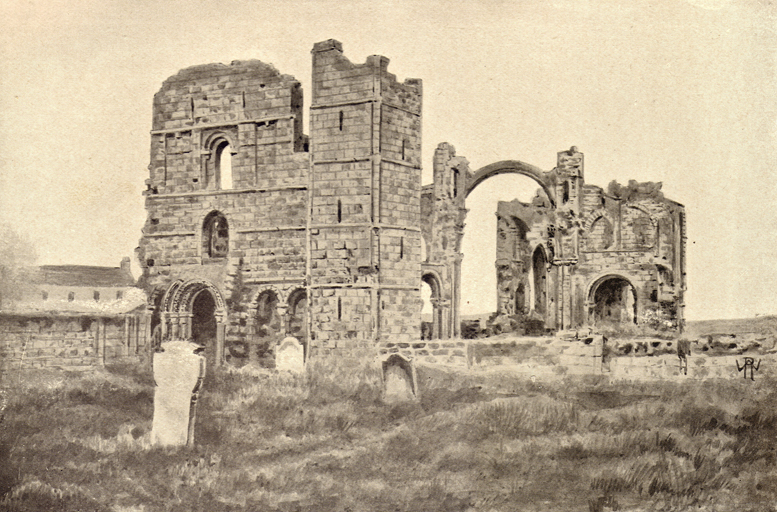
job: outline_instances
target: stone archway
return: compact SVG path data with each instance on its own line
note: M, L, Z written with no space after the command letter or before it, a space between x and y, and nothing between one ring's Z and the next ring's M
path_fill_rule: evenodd
M428 339L443 339L449 337L445 331L445 325L442 304L442 300L441 284L439 276L432 272L425 272L422 276L422 282L427 284L431 290L431 296L430 300L432 308L432 312L431 331L428 335ZM422 338L424 333L423 325L421 326Z
M224 358L224 344L227 320L227 309L221 294L215 286L204 280L183 281L179 280L171 284L160 303L162 335L163 340L190 340L203 346L209 365L220 365Z
M599 278L590 286L588 294L588 316L589 324L601 328L619 328L636 325L638 321L638 306L636 289L630 280L623 276L615 274L611 274Z
M191 333L191 338L194 343L204 347L206 360L210 363L216 361L216 342L217 334L216 303L214 297L208 289L202 289L193 297L192 304Z
M481 168L472 175L467 184L465 197L470 195L475 188L490 177L502 174L516 174L529 177L535 181L541 187L551 203L551 205L556 205L555 196L545 172L538 168L529 164L520 161L510 160L506 160L491 164Z
M505 160L482 167L474 173L470 171L469 164L465 158L456 156L455 148L447 143L440 143L436 149L434 159L434 184L422 191L422 205L431 217L434 229L421 228L429 244L429 266L435 265L445 268L443 285L443 290L450 290L450 333L454 338L460 335L462 296L462 267L463 255L461 251L468 211L467 204L469 197L478 186L494 176L510 174L526 177L535 182L543 192L536 200L532 199L532 206L554 210L556 203L556 172L552 170L546 172L537 167L515 160ZM524 302L530 310L532 303L527 298L532 286L528 279L524 284ZM547 237L544 232L537 232L533 238L543 240ZM527 254L526 266L531 269L531 260ZM514 297L510 297L510 310L515 302ZM548 256L548 263L552 263L553 254ZM548 309L555 307L549 304Z
M531 252L528 232L532 229L537 229L521 217L511 216L503 218L497 214L497 232L501 236L499 218L503 220L505 236L504 247L500 250L498 237L495 257L497 296L496 313L513 317L520 317L527 331L542 331L548 324L547 319L549 307L548 270L549 257L540 249L539 253ZM477 187L494 177L502 175L516 175L528 178L539 187L538 196L527 202L533 206L538 201L550 208L555 208L555 179L552 172L545 172L536 167L517 160L505 160L485 166L473 173L464 173L467 177L464 197L460 199L458 206L460 213L459 223L462 227L456 246L460 247L467 230L466 225L469 210L468 205L474 198L472 194ZM531 245L544 238L545 233L533 232ZM455 284L458 289L454 291L460 294L463 280L459 279ZM466 301L466 297L456 303L458 307ZM535 262L538 257L541 261Z
M308 336L307 334L308 328L307 314L308 309L307 292L303 287L295 290L289 294L287 312L286 335L297 338L303 345L306 345Z

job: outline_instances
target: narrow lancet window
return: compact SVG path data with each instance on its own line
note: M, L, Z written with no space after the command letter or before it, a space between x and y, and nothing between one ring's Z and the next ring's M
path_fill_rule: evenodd
M220 189L225 190L233 189L232 158L231 149L229 143L225 143L219 146L216 151L216 171L220 185Z

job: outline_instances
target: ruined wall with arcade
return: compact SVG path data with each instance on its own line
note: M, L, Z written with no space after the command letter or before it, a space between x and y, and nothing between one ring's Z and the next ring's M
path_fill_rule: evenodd
M148 216L139 250L157 338L217 338L215 351L237 363L263 359L285 335L301 337L310 355L375 350L375 345L388 339L409 341L418 338L420 309L420 257L421 81L410 79L400 83L388 70L388 58L371 55L364 64L353 64L344 56L340 42L329 40L314 45L310 138L303 134L303 99L299 82L256 60L189 67L165 81L154 100L150 173L145 194Z
M461 253L459 248L467 213L465 198L479 183L497 174L512 173L530 177L538 183L538 194L529 204L518 201L499 202L497 209L497 249L495 265L497 280L497 311L488 328L494 332L508 330L529 333L582 328L615 329L637 331L676 331L682 329L685 285L685 223L683 206L662 196L661 184L631 182L624 187L614 182L607 189L585 184L583 156L575 147L557 154L557 167L546 172L517 161L501 161L471 172L465 158L456 157L451 145L441 143L436 152L434 186L425 187L422 202L424 217L432 220L422 228L428 250L423 272L440 276L439 297L450 296L454 313L459 303ZM435 307L435 320L445 312L442 308ZM457 332L452 329L436 331L444 335ZM437 298L432 285L432 301Z
M579 260L575 270L578 299L578 315L593 323L600 319L589 317L598 314L596 303L600 298L595 288L611 276L626 279L633 287L632 293L635 299L634 310L629 312L635 325L658 331L674 331L682 328L684 303L683 294L685 287L685 215L683 206L662 196L660 183L639 183L631 181L626 187L613 182L605 192L601 187L584 186Z
M273 323L271 318L256 320L256 304L288 297L295 288L304 287L306 271L306 244L308 169L307 138L302 134L303 112L302 92L299 82L258 61L236 61L228 65L214 64L187 68L167 80L154 98L150 172L145 194L147 217L139 250L146 290L159 301L173 281L204 280L212 284L232 306L226 320L227 355L246 358L255 354L255 347L246 347L245 339L268 334L261 324ZM160 319L166 329L181 318ZM262 298L258 295L269 288L272 297ZM166 317L175 317L179 312L165 310ZM231 351L230 340L237 344Z

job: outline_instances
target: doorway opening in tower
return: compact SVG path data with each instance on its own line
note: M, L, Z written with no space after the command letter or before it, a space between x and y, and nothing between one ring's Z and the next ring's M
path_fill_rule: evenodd
M539 218L533 212L533 208L550 204L546 194L535 180L527 176L515 174L501 174L487 179L470 192L466 200L467 214L461 252L464 256L461 265L461 292L462 336L472 337L485 329L486 333L542 331L545 326L548 298L547 259L544 249L537 250L544 235L545 226L535 222ZM502 212L500 206L506 204L510 205L509 212Z
M637 324L637 298L634 286L625 278L618 276L612 276L602 280L593 290L593 325L600 329L619 329Z
M211 292L206 289L202 289L195 297L192 304L192 338L193 342L205 348L205 356L209 365L214 365L217 357L216 351L217 325L217 321L215 316L216 306L215 300Z

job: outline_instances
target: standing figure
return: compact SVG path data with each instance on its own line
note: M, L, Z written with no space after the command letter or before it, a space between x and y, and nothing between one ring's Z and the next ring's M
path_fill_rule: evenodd
M691 353L689 340L679 340L677 346L677 353L680 360L680 371L682 371L684 375L687 375L688 369L688 362L687 358Z

